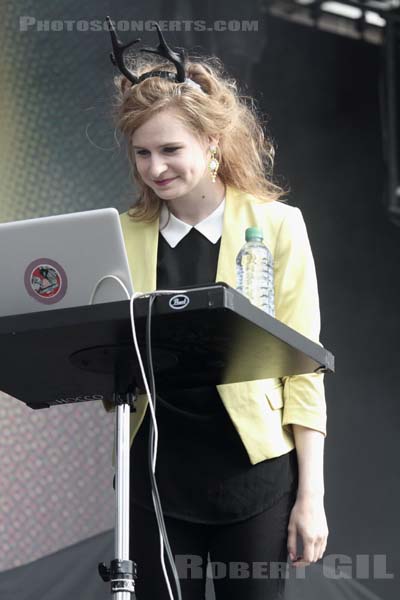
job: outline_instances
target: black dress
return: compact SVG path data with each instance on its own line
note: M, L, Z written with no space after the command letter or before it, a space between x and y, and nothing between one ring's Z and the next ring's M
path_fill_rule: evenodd
M299 480L296 450L251 466L248 455L215 387L187 391L183 390L157 397L156 414L159 432L156 477L163 513L169 516L198 523L223 524L243 520L258 514L274 505L286 493L295 492ZM213 244L193 227L175 248L171 248L160 233L157 262L157 289L166 289L215 282L220 242ZM144 420L135 437L131 451L131 501L153 511L150 482L148 471L148 441L150 412L148 408Z

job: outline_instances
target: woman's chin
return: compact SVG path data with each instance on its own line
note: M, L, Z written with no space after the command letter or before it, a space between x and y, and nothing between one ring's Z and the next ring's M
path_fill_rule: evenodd
M185 185L176 185L174 181L173 184L169 185L164 188L157 188L152 190L162 199L174 199L183 196L187 191Z

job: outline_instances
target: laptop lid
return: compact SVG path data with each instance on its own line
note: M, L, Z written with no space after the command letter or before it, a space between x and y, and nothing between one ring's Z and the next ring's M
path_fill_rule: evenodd
M113 275L120 278L131 295L133 288L118 211L114 208L107 208L0 224L0 316L4 316L88 305L97 282L104 276ZM117 301L127 299L126 294L118 282L110 278L100 284L92 303Z

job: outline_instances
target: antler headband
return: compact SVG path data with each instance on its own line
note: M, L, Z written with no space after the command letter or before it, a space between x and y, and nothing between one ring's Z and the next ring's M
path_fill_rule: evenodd
M151 71L143 73L139 78L127 68L124 59L124 52L133 45L141 41L139 38L128 43L124 44L118 39L115 28L109 16L106 17L110 33L112 43L113 51L110 55L111 61L132 84L132 86L140 83L144 80L150 77L160 77L169 79L177 83L186 83L202 90L200 85L186 77L185 68L185 54L183 49L175 51L168 46L158 24L154 23L158 34L159 42L157 48L141 48L140 52L147 52L159 55L173 63L176 69L176 74L169 71Z

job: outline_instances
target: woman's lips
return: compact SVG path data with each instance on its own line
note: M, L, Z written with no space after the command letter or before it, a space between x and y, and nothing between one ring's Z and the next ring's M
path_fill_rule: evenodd
M164 186L173 181L177 178L175 176L174 178L166 179L158 181L154 181L155 184L159 186Z

